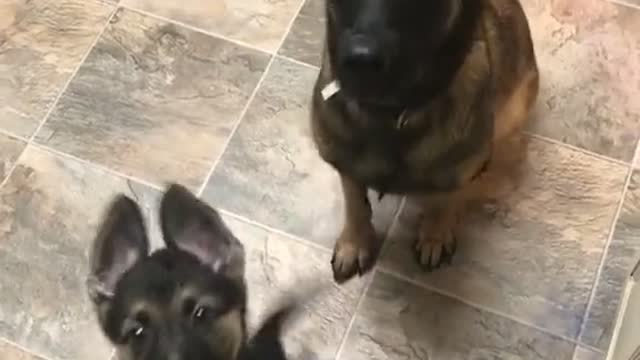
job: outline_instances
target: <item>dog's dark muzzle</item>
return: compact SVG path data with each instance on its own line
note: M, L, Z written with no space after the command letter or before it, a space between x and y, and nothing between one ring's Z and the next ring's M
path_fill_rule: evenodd
M340 66L346 71L362 73L363 72L369 72L374 73L382 71L384 69L386 61L381 41L372 36L363 34L350 34L343 37L339 54Z

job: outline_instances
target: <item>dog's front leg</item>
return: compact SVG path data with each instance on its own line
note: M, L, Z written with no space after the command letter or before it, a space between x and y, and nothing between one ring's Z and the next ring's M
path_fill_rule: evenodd
M371 206L367 196L367 187L341 175L341 180L345 210L345 222L341 233L336 242L332 262L334 278L338 283L342 283L351 278L357 273L361 275L370 270L375 262L379 248L377 237L371 222L372 212Z
M455 193L443 194L422 199L423 203L423 215L415 248L418 261L423 268L428 271L434 270L444 263L450 263L456 250L456 244L455 229L458 223L462 204L460 203L462 200L459 192L453 192Z

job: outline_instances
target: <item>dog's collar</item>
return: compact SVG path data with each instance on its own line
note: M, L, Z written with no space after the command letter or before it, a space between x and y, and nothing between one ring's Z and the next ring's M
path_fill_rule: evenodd
M336 95L341 89L340 84L337 80L333 80L324 86L321 91L321 95L324 101L327 101ZM408 109L404 107L401 111L396 120L396 124L395 129L399 130L403 128L407 125L409 118L408 113Z

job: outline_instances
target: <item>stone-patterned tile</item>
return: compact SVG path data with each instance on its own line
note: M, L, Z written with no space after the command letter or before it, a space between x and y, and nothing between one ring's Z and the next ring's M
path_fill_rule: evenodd
M9 137L0 133L0 184L1 184L14 164L18 157L21 153L26 145L23 141Z
M522 0L532 29L541 75L541 89L537 117L531 124L531 130L536 133L569 143L603 155L630 162L640 130L640 11L602 0Z
M585 348L581 346L577 346L575 350L576 351L573 360L605 360L607 356L603 353L597 352L590 349Z
M7 343L0 340L0 357L4 360L41 360L41 359L33 355L27 353Z
M280 44L293 18L300 7L302 0L165 0L161 1L153 0L120 0L123 5L141 10L185 23L198 28L218 34L236 41L244 42L268 52L275 52Z
M607 0L617 3L622 4L636 8L640 9L640 0Z
M440 360L486 359L567 360L571 359L574 347L572 344L504 318L478 310L454 300L417 287L384 274L378 272L357 315L340 359L345 360L419 359Z
M125 173L157 183L168 181L180 182L193 188L201 184L215 159L221 151L233 126L253 91L269 60L267 55L127 10L120 10L81 68L37 137L36 141L64 152L111 167Z
M110 347L100 332L85 290L89 245L93 238L105 207L116 193L123 192L139 200L149 218L154 217L157 208L158 194L139 185L87 167L81 163L56 157L35 147L29 147L10 178L0 191L0 262L2 269L0 276L0 336L52 359L107 359L111 353Z
M640 258L640 171L636 170L632 175L622 208L604 263L604 267L599 280L594 300L586 321L585 331L582 337L582 341L587 344L603 350L608 349L620 302L625 284L634 266Z
M106 24L109 16L113 10L113 6L99 1L89 0L59 0L55 1L41 0L5 0L0 3L0 127L13 133L25 137L30 137L90 47Z
M333 283L329 264L330 253L241 222L229 217L225 217L226 222L245 247L247 259L246 273L249 293L250 326L255 328L262 319L279 304L283 297L300 292L300 288L312 284L320 285L325 292L307 306L299 319L291 323L292 327L285 333L285 345L291 359L306 359L333 360L350 322L365 284L365 279L357 279L343 286L339 286Z
M276 59L243 120L230 143L204 192L203 196L214 204L237 214L331 247L343 220L342 198L338 176L319 156L311 139L309 113L312 87L318 72L303 65L295 64L283 59ZM375 209L375 222L382 233L389 225L400 201L394 197L385 197L382 202L372 199Z
M289 33L279 52L282 55L316 66L320 66L324 40L326 23L325 16L324 0L306 0L299 15L295 20Z
M492 206L488 205L469 214L458 234L458 250L452 266L448 266L431 273L423 272L414 260L413 243L417 235L417 207L413 204L408 205L390 236L390 241L383 257L383 266L470 301L526 321L559 334L574 338L578 336L584 314L612 221L619 203L627 171L625 166L592 157L584 153L538 140L532 140L529 149L529 158L525 166L525 176L518 190Z

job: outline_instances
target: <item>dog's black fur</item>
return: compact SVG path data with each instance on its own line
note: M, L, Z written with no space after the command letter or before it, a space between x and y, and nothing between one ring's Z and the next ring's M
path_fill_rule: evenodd
M149 244L142 214L136 203L123 195L116 198L108 210L92 249L88 285L89 295L95 306L101 328L117 349L119 360L217 360L286 359L280 339L281 326L296 306L293 302L283 307L268 319L252 338L248 338L246 321L247 293L244 277L244 248L226 226L217 212L196 198L186 189L178 185L171 185L163 196L160 210L162 230L166 247L149 255Z

